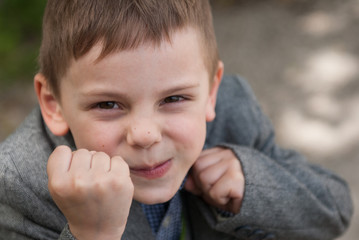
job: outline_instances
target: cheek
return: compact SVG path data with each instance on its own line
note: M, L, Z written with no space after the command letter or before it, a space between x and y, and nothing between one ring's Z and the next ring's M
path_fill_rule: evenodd
M166 124L167 128L166 130L167 134L172 141L175 146L177 150L183 151L183 154L192 155L197 158L203 147L205 139L206 131L206 124L205 117L201 115L192 114L188 114L180 117L176 117L170 120Z
M107 126L104 123L99 126L95 124L91 124L91 126L87 126L86 124L81 124L76 128L72 132L75 142L77 148L84 148L93 151L99 151L107 153L111 156L114 151L116 147L116 143L118 143L118 135L116 131L114 131L113 127Z

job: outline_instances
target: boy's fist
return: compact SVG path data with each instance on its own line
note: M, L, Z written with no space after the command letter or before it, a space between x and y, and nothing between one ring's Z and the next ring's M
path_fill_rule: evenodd
M77 239L121 239L126 224L133 195L134 188L130 176L129 167L122 158L118 157L111 158L106 154L102 152L92 152L82 149L72 152L67 146L61 146L56 148L49 158L47 168L48 176L49 180L48 185L50 193L57 205L65 216L68 222L70 230Z
M244 192L244 185L245 181L241 166L239 161L231 150L217 147L203 151L193 166L185 184L185 189L196 195L200 196L209 204L220 209L234 213L239 213Z

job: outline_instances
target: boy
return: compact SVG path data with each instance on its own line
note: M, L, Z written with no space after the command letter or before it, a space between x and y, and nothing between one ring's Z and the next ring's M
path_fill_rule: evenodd
M59 1L49 0L44 15L43 40L40 52L40 71L35 77L34 83L40 109L35 109L22 126L0 146L1 166L0 224L2 236L8 239L238 239L332 239L342 233L348 225L353 212L347 184L331 173L307 162L299 154L281 149L275 145L272 129L268 121L262 114L247 84L237 77L222 77L223 65L218 58L209 4L207 0L187 1L127 1L105 0Z

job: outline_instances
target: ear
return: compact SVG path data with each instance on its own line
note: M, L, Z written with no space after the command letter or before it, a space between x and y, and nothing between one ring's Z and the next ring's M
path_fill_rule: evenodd
M42 116L47 126L54 135L61 136L66 135L69 130L69 127L62 114L60 104L48 86L47 81L44 75L39 73L34 76L34 86L35 90L41 110Z
M216 115L215 110L216 103L218 90L219 86L223 76L224 66L223 62L219 60L216 72L214 76L214 78L210 86L210 89L209 96L206 108L206 121L208 122L213 121Z

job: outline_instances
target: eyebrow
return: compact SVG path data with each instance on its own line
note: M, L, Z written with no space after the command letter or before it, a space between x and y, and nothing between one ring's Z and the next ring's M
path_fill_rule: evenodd
M80 96L85 97L103 97L116 98L120 97L122 98L126 98L130 95L122 92L116 92L112 90L102 90L94 89L89 91L80 93Z
M102 90L96 89L92 89L94 90L85 91L79 94L83 97L101 97L118 98L122 98L127 99L125 98L130 98L131 95L125 92L121 92L115 91L112 89L100 89ZM196 88L200 86L200 85L199 81L195 83L188 83L180 84L176 86L170 87L167 89L161 90L157 92L162 95L167 95L172 93L179 92L184 90Z
M187 83L180 85L171 87L162 91L161 90L161 94L168 95L166 94L170 94L172 93L181 91L189 89L196 88L200 86L200 83L198 82L194 83Z

